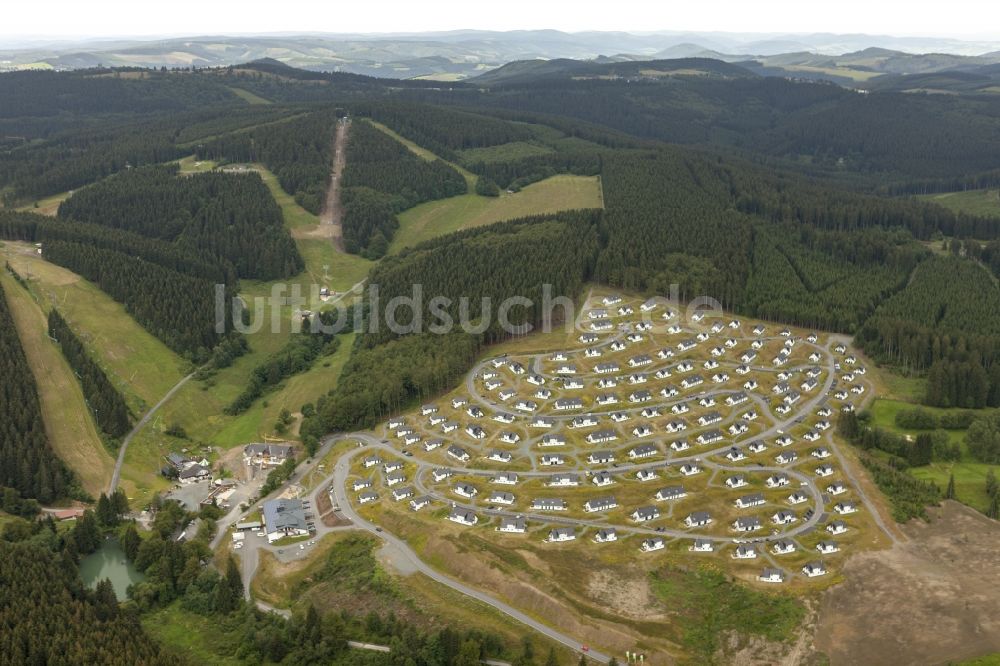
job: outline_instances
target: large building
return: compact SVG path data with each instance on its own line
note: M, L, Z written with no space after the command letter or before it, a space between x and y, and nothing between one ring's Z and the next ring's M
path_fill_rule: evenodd
M309 534L308 522L305 516L305 511L301 501L296 499L277 499L264 502L262 509L262 514L265 530L269 543L276 541L287 536L303 536Z
M249 443L244 448L244 460L246 464L264 467L270 467L280 465L290 458L294 456L294 447L287 444L261 443Z

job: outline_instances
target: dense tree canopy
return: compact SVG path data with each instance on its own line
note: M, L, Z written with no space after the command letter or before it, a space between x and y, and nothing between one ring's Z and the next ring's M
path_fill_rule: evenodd
M12 488L25 498L34 498L45 504L69 494L72 475L55 455L46 435L35 380L23 351L7 301L6 294L0 288L0 361L3 365L0 384L0 454L5 462L0 467L0 487Z

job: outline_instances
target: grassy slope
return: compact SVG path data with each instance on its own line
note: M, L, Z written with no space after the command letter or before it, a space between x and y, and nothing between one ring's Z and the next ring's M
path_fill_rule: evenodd
M95 497L107 488L113 466L112 458L104 446L85 402L82 390L71 369L58 348L48 339L46 316L28 293L4 272L0 276L26 356L35 376L47 435L56 453L76 474L85 490Z
M397 252L401 249L435 237L463 229L485 225L503 220L573 209L603 207L600 179L596 177L558 175L525 187L522 191L512 194L503 193L498 197L483 197L472 193L421 204L400 214L400 229L395 233L389 252Z
M982 190L973 190L925 195L917 197L920 199L938 204L956 212L964 212L969 214L993 217L1000 217L1000 191L996 190L980 189Z
M272 104L272 101L264 98L242 88L234 87L227 87L230 91L251 105L268 105Z
M340 532L327 535L304 560L282 566L271 553L262 552L260 565L252 587L255 597L279 608L300 609L306 603L313 603L319 608L325 607L324 598L330 595L339 599L343 595L356 595L361 606L384 614L393 609L401 617L411 619L414 614L434 618L428 621L431 625L444 624L455 627L471 628L500 635L512 649L516 649L526 632L524 626L496 610L419 574L400 576L390 573L379 562L370 573L362 561L340 562L341 576L336 580L330 580L309 586L304 594L291 598L297 588L320 572L339 544L357 533ZM537 653L546 655L551 644L564 659L569 656L564 648L549 643L538 635L534 635ZM368 588L368 580L377 580L379 592Z
M145 629L154 638L169 649L171 653L179 655L190 663L215 664L222 666L239 666L245 662L233 656L227 657L223 654L235 655L239 645L235 638L219 630L218 621L210 616L204 616L183 610L179 601L170 606L142 616L142 622Z
M461 173L469 185L470 193L418 205L398 215L400 226L390 245L390 254L432 238L460 230L524 216L551 213L572 209L604 207L600 178L565 175L559 175L531 185L516 194L503 194L499 197L483 197L473 193L477 176L456 164L447 162ZM401 136L382 124L373 122L374 126L405 145L415 154L428 161L439 159L434 153Z
M352 346L353 336L344 336L336 353L318 360L310 370L291 378L253 404L249 410L235 417L225 415L222 410L243 391L254 368L270 355L282 348L290 337L291 306L277 306L281 324L275 331L271 327L272 307L267 300L262 300L263 324L259 331L248 335L251 352L220 372L208 382L189 382L162 408L155 418L131 443L122 476L135 481L137 494L144 497L167 486L156 474L155 462L167 453L193 444L165 436L162 431L170 424L177 423L183 426L191 439L211 447L226 449L273 434L273 426L281 409L286 408L295 414L306 402L311 402L334 387ZM275 286L299 286L303 296L308 298L312 284L327 286L336 291L345 291L365 277L373 262L337 251L329 239L296 237L296 243L306 263L304 272L288 281L267 283L243 281L242 295L252 306L254 298L266 298ZM282 210L286 226L295 238L302 230L310 230L318 224L317 218L302 208L281 188L273 174L258 165L263 178Z
M58 210L60 204L70 196L73 192L64 192L43 198L31 204L19 207L17 210L21 211L34 212L49 216L55 216Z
M154 404L186 374L187 363L134 321L120 304L114 301L93 284L68 270L52 264L33 254L12 251L7 258L18 273L32 280L33 288L47 312L50 303L54 303L76 332L92 351L101 365L125 396L130 410L138 417Z
M329 239L307 237L319 224L318 218L298 205L292 196L284 191L273 174L261 165L256 165L264 181L282 210L286 225L295 239L299 251L306 263L305 272L294 280L302 284L313 282L327 286L337 291L344 291L365 278L373 263L366 259L339 251Z

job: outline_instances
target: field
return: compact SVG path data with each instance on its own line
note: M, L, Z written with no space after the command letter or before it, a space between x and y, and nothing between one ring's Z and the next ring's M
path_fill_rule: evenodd
M45 261L26 244L8 243L6 257L17 272L31 282L33 290L46 310L54 304L95 356L123 394L133 415L138 417L159 400L186 374L189 364L135 322L120 304L114 301L93 284L68 270Z
M969 456L964 443L966 430L946 430L950 441L960 446L962 450L962 458L956 462L935 462L928 466L911 468L910 472L919 479L933 482L943 490L947 487L950 476L954 474L957 500L985 513L989 506L990 500L985 490L986 475L991 468L998 472L997 466L976 462ZM875 424L882 428L898 433L914 437L921 431L898 428L895 423L895 416L900 410L914 408L911 404L895 400L881 398L874 401L870 410ZM963 411L925 407L920 407L928 412L939 416L950 412Z
M478 177L457 164L448 162L464 176L469 186L469 194L423 203L401 213L398 217L400 225L390 244L389 253L395 253L429 239L464 229L485 225L504 220L582 208L603 208L603 196L599 177L557 175L526 187L522 191L511 194L503 193L498 197L485 197L474 194L474 187ZM518 156L551 152L550 148L522 142L488 148L463 151L462 159L508 160ZM401 136L380 123L372 122L374 126L403 144L416 155L428 161L439 159L434 153Z
M898 664L946 664L1000 651L1000 597L993 586L983 584L1000 576L1000 560L996 556L996 544L1000 538L1000 525L957 503L945 502L940 509L931 509L931 522L914 521L903 527L908 539L888 550L860 554L850 560L845 568L845 583L826 591L820 606L816 646L829 656L831 666Z
M181 159L177 162L179 166L179 174L186 175L210 171L216 168L217 162L206 160L198 161L194 155L192 155Z
M236 87L228 87L231 92L251 105L268 105L273 103L271 101L242 88Z
M803 72L818 73L848 78L855 82L863 82L880 75L882 72L853 69L846 67L822 67L806 65L787 65L782 68L792 73L799 71Z
M239 666L245 662L235 656L240 642L239 632L221 630L218 617L206 616L183 610L179 601L164 608L142 616L142 624L146 631L160 643L168 647L171 653L178 655L190 663L215 664L222 666Z
M972 190L925 195L919 196L921 200L933 202L956 212L962 212L973 215L979 215L989 217L995 217L1000 215L1000 190L981 189L979 190Z
M45 314L28 293L12 278L2 271L0 278L3 290L6 294L24 351L36 379L46 433L56 453L74 472L85 490L95 497L106 489L112 473L113 462L101 439L85 401L80 385L58 347L48 338Z
M504 220L574 209L603 207L600 181L598 177L558 175L533 184L514 194L503 193L498 197L484 197L472 193L417 205L399 215L400 226L390 245L390 254L432 238L463 229L485 225Z

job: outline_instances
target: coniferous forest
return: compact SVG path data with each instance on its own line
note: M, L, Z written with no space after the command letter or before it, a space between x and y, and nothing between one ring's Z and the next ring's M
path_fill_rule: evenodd
M356 122L351 125L346 148L346 165L343 175L343 235L346 251L377 259L384 255L398 225L395 214L422 202L466 193L468 189L465 179L452 167L439 159L429 162L420 158L396 140L366 122Z
M356 309L363 323L333 389L303 407L298 433L310 456L327 433L365 427L451 389L489 345L545 324L544 296L579 298L589 283L666 296L675 284L684 300L706 295L747 316L848 334L876 362L926 380L922 403L963 410L950 418L969 431L966 453L984 464L1000 460L997 418L973 410L1000 404L1000 214L955 211L912 195L982 189L1000 184L1000 96L864 93L830 84L761 76L738 63L685 59L650 64L558 61L504 68L472 82L399 81L299 70L268 60L229 68L168 70L116 69L0 74L0 239L40 244L41 258L92 282L171 349L214 373L254 347L254 338L216 330L216 285L223 285L227 315L243 286L341 273L337 262L315 261L298 228L251 165L264 165L297 205L316 215L324 209L336 149L347 152L342 180L343 248L373 262L366 279L379 287L379 300L365 300ZM466 631L421 632L392 616L299 612L287 620L245 604L239 570L208 548L220 510L211 505L194 512L155 496L148 533L140 537L123 492L102 498L69 530L35 518L41 506L82 495L47 440L35 382L5 299L0 297L0 484L3 512L22 516L0 532L0 663L183 664L151 639L139 620L169 607L213 620L247 663L469 665L500 654L497 637ZM602 208L514 218L438 236L388 254L403 211L423 203L474 193L473 205L492 205L534 183L562 173L599 178ZM934 432L912 443L853 414L841 418L841 435L859 448L863 465L895 503L898 519L921 516L940 490L902 471L905 466L961 457L963 449ZM341 337L301 332L267 349L220 404L220 418L236 418L339 348ZM53 308L48 329L75 371L101 431L113 440L128 432L133 415L84 337ZM107 585L85 590L75 571L80 558L115 536L144 579L120 605ZM403 330L389 330L382 307L396 296L411 296L415 286L450 303L418 312L422 330L405 310L394 314ZM391 641L393 657L348 650L347 637ZM505 313L516 334L498 325L496 306L512 295L532 300ZM471 324L443 335L426 328L442 317ZM177 160L217 162L207 173L182 173ZM352 564L367 562L367 545L351 542ZM334 146L337 123L349 118L346 146ZM196 517L201 527L187 542L175 538ZM944 423L906 414L921 430ZM335 577L340 563L330 562L321 575ZM646 66L671 75L648 76Z
M48 332L50 337L57 341L63 353L82 385L85 398L99 428L110 437L119 438L125 435L131 427L129 412L123 396L113 384L98 364L89 354L86 348L57 310L53 308L48 315Z
M72 481L72 474L55 455L46 436L34 377L24 354L5 295L0 288L0 362L4 365L0 385L0 447L4 462L0 467L0 487L14 490L25 498L33 498L44 503L67 497Z

